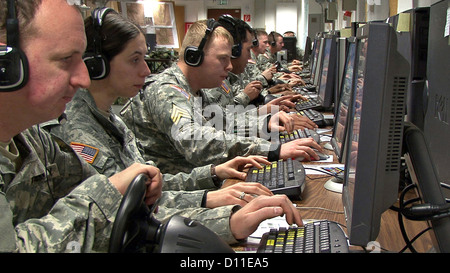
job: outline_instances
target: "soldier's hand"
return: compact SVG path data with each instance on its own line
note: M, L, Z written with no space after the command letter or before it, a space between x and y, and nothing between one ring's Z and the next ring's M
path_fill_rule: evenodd
M258 196L271 196L274 194L267 188L259 183L242 182L214 191L210 191L207 193L206 206L208 208L215 208L220 206L233 205L237 204L243 207L246 205Z
M320 159L316 152L313 150L315 149L321 152L323 151L322 147L316 142L311 138L302 138L287 142L281 145L280 153L279 157L280 159L295 158L301 157L306 161L310 161L312 157L316 160Z
M254 166L260 169L264 166L261 165L267 165L271 163L263 156L249 156L245 157L241 156L238 156L220 165L216 166L216 175L222 180L230 178L236 178L242 180L246 180L246 172L243 172L244 169L249 167Z
M134 163L134 164L122 171L110 177L109 180L118 190L122 195L125 193L129 185L138 174L144 173L149 177L149 181L147 181L147 188L145 198L145 202L147 205L154 204L161 195L162 187L162 177L161 173L159 169L153 166L138 163Z
M237 211L233 213L230 219L230 226L232 233L237 240L246 238L255 231L260 223L265 220L273 217L285 215L288 224L296 224L302 227L303 223L300 214L286 195L276 195L272 196L259 196Z

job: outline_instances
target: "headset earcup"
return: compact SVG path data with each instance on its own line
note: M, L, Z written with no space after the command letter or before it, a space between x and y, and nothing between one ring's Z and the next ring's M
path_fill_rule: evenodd
M83 62L84 61L89 73L91 79L94 80L99 80L103 79L108 76L109 72L109 63L107 59L102 55L94 54L90 53L86 53L83 58Z
M197 47L193 46L187 46L184 53L184 62L190 66L196 67L201 65L204 56L203 51L199 51Z
M28 61L26 56L24 52L18 48L5 46L0 46L0 92L8 92L15 91L25 86L28 81L29 75L29 70Z
M242 51L242 47L241 43L237 44L236 44L232 46L232 58L237 58L241 56Z

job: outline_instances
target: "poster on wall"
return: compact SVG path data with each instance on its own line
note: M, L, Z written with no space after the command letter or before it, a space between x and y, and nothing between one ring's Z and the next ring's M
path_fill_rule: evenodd
M127 17L136 21L148 34L152 33L156 34L156 47L174 48L178 48L179 44L176 26L173 2L145 2L143 3L126 3Z

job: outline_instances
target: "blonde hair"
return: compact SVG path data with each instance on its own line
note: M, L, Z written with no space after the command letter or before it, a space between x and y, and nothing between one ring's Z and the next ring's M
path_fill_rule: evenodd
M184 52L187 47L192 46L198 47L205 34L207 27L207 20L199 20L192 25L188 30L183 41L182 46L180 50L180 60L184 60ZM206 50L210 44L211 40L215 39L220 37L226 39L232 46L234 42L232 35L224 28L220 26L215 28L213 32L210 34L203 50Z

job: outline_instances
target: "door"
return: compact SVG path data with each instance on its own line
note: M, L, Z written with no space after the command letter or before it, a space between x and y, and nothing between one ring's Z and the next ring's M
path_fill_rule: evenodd
M207 18L213 18L216 20L218 20L219 16L223 14L229 14L234 17L237 18L241 19L241 9L208 9L207 12Z

